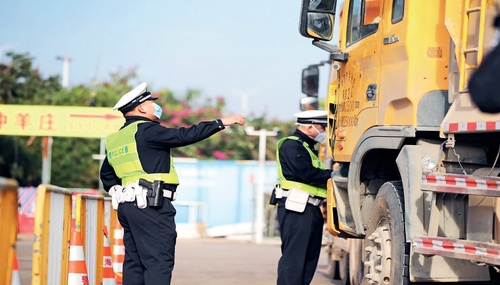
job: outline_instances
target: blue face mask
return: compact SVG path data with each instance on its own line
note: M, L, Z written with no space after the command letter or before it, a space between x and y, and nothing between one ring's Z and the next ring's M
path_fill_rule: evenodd
M161 106L157 105L159 104L153 103L153 105L155 109L154 115L155 115L159 120L162 114L162 110Z
M322 143L327 139L327 135L326 131L319 132L313 125L314 130L318 133L316 137L313 139L317 142Z

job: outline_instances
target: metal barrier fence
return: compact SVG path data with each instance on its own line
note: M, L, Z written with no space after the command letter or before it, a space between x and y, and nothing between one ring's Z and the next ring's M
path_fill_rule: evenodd
M116 213L111 206L111 199L98 196L80 194L76 196L74 211L73 207L73 192L67 189L51 185L41 185L36 188L36 206L34 212L34 239L32 255L32 284L42 285L63 284L69 284L70 262L72 255L72 242L70 238L72 231L81 234L85 258L84 263L88 272L88 283L81 284L115 284L112 270L111 257L109 252L104 256L104 248L114 241L114 234L119 224ZM18 184L16 180L0 177L0 254L3 258L0 264L0 284L12 284L14 275L18 273L15 248L17 243L19 206L18 197ZM103 274L106 270L105 276L108 280L103 282ZM108 239L105 243L105 231ZM17 284L19 280L13 282Z
M100 196L74 193L67 189L51 185L41 185L37 188L34 227L34 238L32 261L32 284L42 285L61 284L111 284L106 282L114 273L109 271L110 264L115 270L116 282L120 285L124 250L123 243L123 230L117 218L117 212L111 208L111 198ZM8 252L6 263L0 265L0 284L10 284L13 265L14 248L17 236L17 216L18 212L17 185L15 181L0 178L0 217L2 221L0 225L0 253ZM207 219L207 205L203 202L189 202L178 201L173 202L180 212L185 212L185 226L195 226L192 230L197 232L201 236L205 235L205 223ZM79 240L78 247L83 252L77 257L83 265L83 273L76 272L72 269L74 250L73 234L78 232ZM266 237L272 237L276 234L275 215L275 209L266 207ZM104 253L107 249L106 244L111 245L112 251L112 261L109 253ZM107 241L105 235L107 231ZM3 221L12 221L7 223Z
M1 255L7 258L2 262L0 262L0 284L11 284L13 264L15 251L15 245L17 237L18 204L17 195L17 189L18 185L16 180L0 177L0 251Z
M35 241L33 247L32 280L32 284L67 284L68 272L68 263L70 240L71 217L72 205L72 194L69 190L55 186L49 185L40 185L37 189L34 229Z
M206 209L206 204L202 202L188 201L175 201L172 203L175 208L177 212L176 217L176 227L178 238L194 238L203 237L207 236L206 229L207 214Z
M101 196L97 196L78 194L76 200L76 210L75 231L80 232L84 248L84 253L87 269L89 284L101 284L103 277L103 262L104 228L105 223L104 220L105 213L104 198Z
M68 276L72 276L70 264L75 253L75 247L83 246L82 258L85 266L83 274L88 276L88 284L103 284L103 272L107 262L111 267L110 256L104 257L104 248L105 228L114 226L116 215L111 207L111 199L100 196L78 194L76 197L74 211L72 206L73 200L71 191L60 187L49 185L40 185L37 189L34 230L35 239L33 249L32 284L42 285L61 284L70 284ZM79 235L82 245L76 244L70 237L71 233ZM17 202L17 184L13 193ZM112 237L112 230L105 233ZM73 216L75 219L73 228L72 223ZM5 270L12 271L12 267ZM14 211L17 213L17 206ZM17 222L17 219L10 219Z

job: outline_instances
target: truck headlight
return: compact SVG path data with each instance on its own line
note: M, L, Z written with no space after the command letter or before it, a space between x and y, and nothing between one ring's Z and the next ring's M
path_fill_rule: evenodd
M421 163L422 167L425 169L430 170L434 169L437 165L436 161L433 158L426 156L422 158Z

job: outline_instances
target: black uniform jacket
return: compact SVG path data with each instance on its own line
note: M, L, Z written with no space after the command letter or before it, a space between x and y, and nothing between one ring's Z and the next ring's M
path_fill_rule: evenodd
M330 177L332 170L324 170L314 167L309 153L302 144L302 142L288 139L283 142L279 151L279 157L284 177L288 180L299 182L318 187L326 188L326 182ZM306 142L314 153L318 154L314 147L316 143L318 143L297 129L291 136L297 136L304 142Z
M142 123L138 125L138 129L135 135L139 157L143 170L147 173L166 173L170 172L170 149L192 144L207 138L225 128L221 120L219 119L213 121L201 122L190 127L170 128L162 126L157 122L144 117L134 116L126 117L126 121L122 129L132 123L138 121L147 121L147 123ZM106 157L100 171L100 177L105 190L108 191L114 185L121 185L121 179L118 178L114 170L110 165Z

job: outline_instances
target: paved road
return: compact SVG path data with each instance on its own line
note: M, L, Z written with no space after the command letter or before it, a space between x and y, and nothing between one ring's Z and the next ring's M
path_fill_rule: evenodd
M194 285L198 284L211 285L236 285L240 284L265 285L276 284L276 267L280 254L280 246L278 240L267 240L258 245L250 241L226 239L178 239L176 249L176 264L173 274L172 285ZM17 250L22 285L31 285L31 259L33 235L18 235ZM327 264L326 254L322 253L316 274L311 285L329 285L336 284L325 275Z

